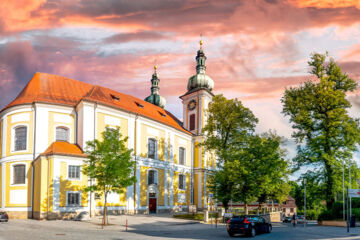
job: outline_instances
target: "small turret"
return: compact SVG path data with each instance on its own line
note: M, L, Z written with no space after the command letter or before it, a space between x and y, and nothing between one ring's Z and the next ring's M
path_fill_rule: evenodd
M151 90L151 95L145 98L144 100L148 102L158 106L162 108L165 108L166 104L166 102L165 98L159 95L159 84L160 80L157 71L157 65L155 65L154 68L154 72L152 76L151 83L152 83Z

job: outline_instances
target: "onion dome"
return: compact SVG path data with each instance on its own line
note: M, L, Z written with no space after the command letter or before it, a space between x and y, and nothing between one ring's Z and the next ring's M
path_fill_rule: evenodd
M154 72L152 76L151 83L152 83L151 90L151 95L145 98L144 100L146 101L162 108L165 108L166 104L166 102L165 98L159 95L159 84L160 80L157 71L157 67L155 64L154 68Z
M214 81L207 75L206 74L206 67L205 63L206 59L207 59L205 55L202 47L203 43L202 39L200 42L200 48L197 52L196 60L197 64L196 67L196 75L193 76L189 78L187 87L188 91L188 92L204 88L210 91L212 91L212 90L214 86Z

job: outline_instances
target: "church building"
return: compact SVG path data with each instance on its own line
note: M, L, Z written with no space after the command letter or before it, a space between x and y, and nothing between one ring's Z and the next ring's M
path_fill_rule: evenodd
M87 193L83 189L91 183L87 176L82 173L82 166L87 157L84 153L87 141L99 139L106 126L119 127L122 135L128 137L127 146L134 150L136 183L128 187L123 194L111 193L108 197L108 211L114 213L157 213L175 211L186 211L193 204L199 209L207 208L211 199L207 184L208 177L215 168L215 157L205 151L200 144L203 140L201 132L207 121L207 108L212 99L214 82L206 73L206 57L201 42L196 58L196 74L188 79L187 91L181 96L183 112L183 123L165 109L166 101L160 94L160 79L155 65L151 81L151 94L144 100L103 87L55 75L43 73L36 73L17 97L0 111L0 211L5 210L12 218L58 219L86 211L92 215L100 213L102 209L102 196L94 192Z

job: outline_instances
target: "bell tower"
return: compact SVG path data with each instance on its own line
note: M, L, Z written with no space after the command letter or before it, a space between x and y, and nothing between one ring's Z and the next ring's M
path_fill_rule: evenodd
M200 145L204 140L202 134L202 130L206 124L207 120L207 112L208 106L211 101L213 96L212 90L214 86L214 82L206 73L206 57L203 48L203 42L201 39L200 44L200 48L197 52L196 58L196 74L189 78L187 87L187 91L184 95L180 96L183 104L183 127L194 134L192 143L193 147L193 158L192 189L192 203L196 205L200 209L207 208L209 201L209 193L206 186L208 175L211 174L211 170L215 169L215 159L213 155L204 151L204 147Z

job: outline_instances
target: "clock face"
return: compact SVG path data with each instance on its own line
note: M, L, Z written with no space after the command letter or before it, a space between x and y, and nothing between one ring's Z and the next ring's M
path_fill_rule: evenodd
M191 100L188 105L188 109L190 110L194 110L196 106L196 101L195 100Z

